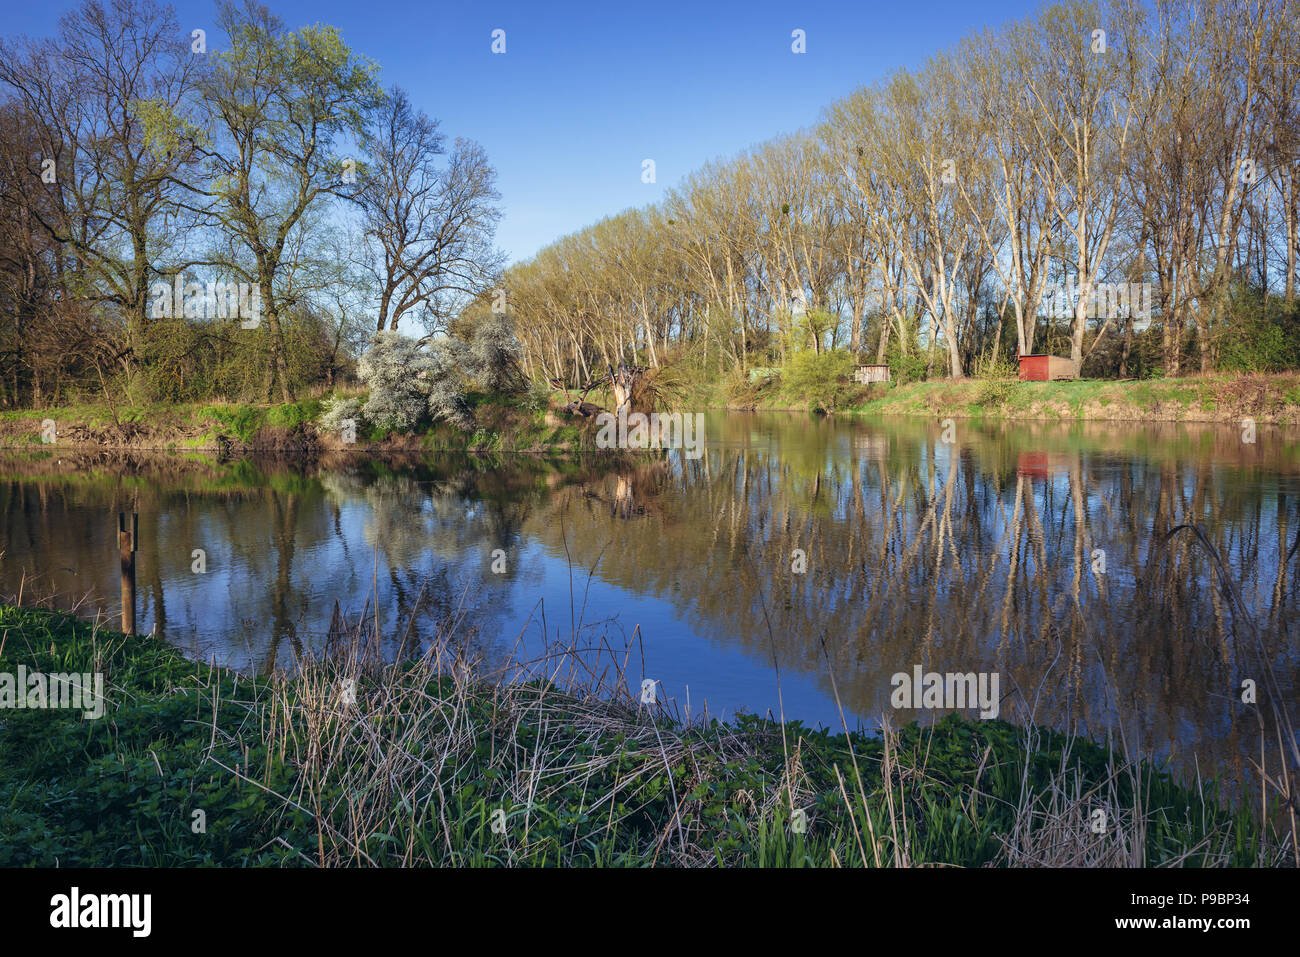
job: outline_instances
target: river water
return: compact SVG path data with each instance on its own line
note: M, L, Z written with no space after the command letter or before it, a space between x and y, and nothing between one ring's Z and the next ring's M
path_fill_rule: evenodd
M742 711L776 714L837 729L922 716L893 706L896 673L928 672L997 675L1000 717L1068 727L1168 761L1178 775L1250 780L1261 737L1255 710L1241 701L1246 680L1294 709L1300 661L1295 626L1300 577L1300 456L1292 434L1265 428L1249 443L1238 430L1219 427L1012 423L835 420L783 414L714 413L707 416L705 454L694 460L677 450L630 462L598 454L570 458L431 456L415 461L248 461L225 465L191 459L99 460L66 452L0 454L0 592L115 618L119 612L118 511L139 513L137 630L159 634L194 657L263 673L322 646L335 612L368 622L389 658L438 642L496 663L527 660L567 644L610 649L634 687L647 677L678 710L727 717Z

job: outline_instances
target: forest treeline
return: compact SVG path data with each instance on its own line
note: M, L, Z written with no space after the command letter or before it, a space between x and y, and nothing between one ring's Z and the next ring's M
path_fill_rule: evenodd
M1047 5L1035 16L975 35L916 70L902 70L831 105L813 128L778 138L692 173L658 205L621 213L561 239L506 272L504 285L532 373L580 380L624 356L653 366L685 358L712 374L785 364L794 352L848 349L862 362L890 362L899 378L977 373L1022 354L1050 352L1071 357L1090 376L1176 375L1217 370L1272 371L1300 366L1300 315L1296 310L1297 191L1297 4L1280 0L1067 2Z
M815 126L694 171L656 205L624 212L563 238L507 270L493 239L501 213L493 168L480 145L448 136L398 88L382 86L377 63L351 50L332 26L289 28L256 0L219 0L211 37L152 0L84 0L48 39L0 39L0 406L38 406L84 398L121 402L206 400L290 401L350 377L375 333L423 330L412 356L450 338L470 344L487 318L494 337L515 333L528 376L580 384L621 361L745 381L749 369L781 366L817 383L857 362L889 362L897 380L1006 371L1019 353L1067 354L1085 375L1121 377L1300 368L1300 309L1296 303L1300 136L1296 94L1297 4L1283 0L1063 0L1026 19L975 35L915 70L902 70L829 106ZM817 369L805 361L831 353L836 362Z
M400 318L434 335L469 297L493 285L503 263L492 241L499 213L494 171L480 145L448 136L398 88L382 88L377 64L349 49L336 29L320 25L291 30L255 0L217 3L215 25L180 25L172 8L146 0L87 0L62 18L54 37L0 40L0 405L40 405L88 396L112 402L175 401L214 397L288 401L349 371L372 334L395 329Z

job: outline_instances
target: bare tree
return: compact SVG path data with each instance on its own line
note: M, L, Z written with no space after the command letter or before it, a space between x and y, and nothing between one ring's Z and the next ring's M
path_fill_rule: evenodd
M358 197L362 206L366 231L377 245L376 276L379 299L377 330L395 329L402 316L409 313L419 318L430 331L441 328L455 311L494 282L505 259L493 246L494 228L500 216L494 170L480 145L458 138L443 165L444 141L437 122L412 107L404 90L393 87L373 112L373 130L365 141L372 163Z

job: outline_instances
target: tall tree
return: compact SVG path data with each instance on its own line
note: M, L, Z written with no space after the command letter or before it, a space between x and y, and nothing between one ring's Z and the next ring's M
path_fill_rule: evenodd
M371 162L359 195L366 231L377 245L376 282L379 293L377 330L396 329L402 315L416 314L430 330L442 327L459 306L476 296L495 281L505 258L493 247L494 228L500 216L494 172L481 145L457 138L443 166L444 138L436 121L413 108L404 90L394 87L373 110L371 131L365 139Z
M0 82L13 93L35 131L41 149L14 185L25 201L26 220L65 249L67 270L63 277L75 298L117 310L124 323L124 337L115 357L128 370L141 358L142 335L149 323L148 298L157 253L166 240L167 219L183 193L182 180L194 173L198 158L191 144L180 138L154 136L149 116L156 111L185 114L194 87L197 63L178 28L172 9L148 0L88 0L62 18L54 40L0 42Z
M273 396L277 382L282 400L294 399L282 318L285 274L291 270L294 233L306 225L308 212L333 197L350 195L353 190L342 150L344 136L358 142L364 135L365 118L382 94L376 80L377 66L352 53L334 27L314 26L291 32L266 8L250 0L241 7L223 1L218 19L231 47L213 54L200 86L216 132L203 151L212 178L209 192L220 227L238 244L245 256L231 258L227 269L258 285L270 346L265 396Z

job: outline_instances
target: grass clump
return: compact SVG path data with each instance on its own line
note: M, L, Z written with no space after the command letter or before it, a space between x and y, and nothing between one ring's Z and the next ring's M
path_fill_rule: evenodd
M1149 766L1059 732L948 717L931 726L883 727L880 735L836 733L745 714L729 722L680 715L671 701L644 707L618 665L622 652L600 662L570 647L502 672L473 659L453 633L439 634L392 664L378 660L373 625L336 618L324 653L301 662L297 672L255 679L193 663L158 640L126 637L59 613L0 606L0 670L94 671L105 673L109 713L98 722L69 711L27 710L0 713L0 865L133 865L869 866L1024 864L1260 864L1274 861L1275 835ZM1096 835L1088 825L1095 808L1106 810L1111 827Z

